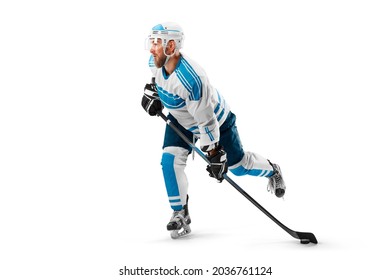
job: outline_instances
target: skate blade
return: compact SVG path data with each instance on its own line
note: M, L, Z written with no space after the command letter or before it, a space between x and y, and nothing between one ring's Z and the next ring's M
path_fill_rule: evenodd
M189 234L190 232L191 234L191 230L189 225L187 225L178 230L172 230L171 233L171 238L173 239L177 239L185 236Z

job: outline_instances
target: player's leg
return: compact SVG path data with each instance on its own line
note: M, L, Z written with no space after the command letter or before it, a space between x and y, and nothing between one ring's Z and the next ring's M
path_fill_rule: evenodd
M174 212L173 213L170 221L167 225L167 229L171 231L171 238L177 238L191 232L189 225L191 221L188 211L188 181L185 172L186 162L191 149L167 124L164 141L162 160L161 162L165 184L170 205ZM187 134L187 137L192 137L192 134L179 125L173 117L169 115L168 117L174 122L176 122L175 125L181 129L183 133Z
M271 162L260 155L249 151L244 151L239 135L235 122L236 118L234 114L230 113L224 124L221 127L220 143L224 148L227 154L229 169L232 173L238 176L249 175L269 178L268 189L279 197L283 196L286 188L283 180L279 166L271 163Z

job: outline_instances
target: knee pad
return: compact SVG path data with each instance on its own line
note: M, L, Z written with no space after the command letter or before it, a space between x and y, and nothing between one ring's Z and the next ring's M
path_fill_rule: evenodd
M167 170L167 172L171 172L178 169L183 169L185 168L188 155L188 150L180 147L167 147L163 149L162 161L161 162L162 168Z

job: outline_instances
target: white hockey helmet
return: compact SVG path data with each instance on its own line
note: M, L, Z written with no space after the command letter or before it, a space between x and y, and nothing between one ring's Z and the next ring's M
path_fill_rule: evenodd
M178 24L171 22L165 22L167 23L162 23L157 25L153 27L147 39L147 49L150 49L151 45L152 42L157 43L157 39L161 39L164 50L170 40L175 40L176 50L182 49L184 38L184 34L182 29Z

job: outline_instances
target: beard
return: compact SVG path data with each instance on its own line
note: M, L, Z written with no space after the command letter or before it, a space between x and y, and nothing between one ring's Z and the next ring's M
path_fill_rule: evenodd
M154 63L157 68L162 68L160 67L164 66L167 56L164 54L160 57L154 56Z

